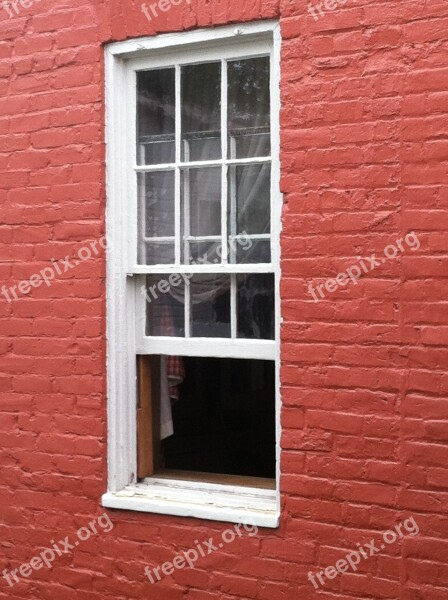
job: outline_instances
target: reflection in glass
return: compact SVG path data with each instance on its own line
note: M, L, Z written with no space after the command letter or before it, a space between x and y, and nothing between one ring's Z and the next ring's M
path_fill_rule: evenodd
M238 243L235 248L231 246L229 253L231 263L248 263L263 262L270 263L271 259L270 252L270 208L271 166L269 162L264 164L231 166L229 170L229 221L228 225L231 239L236 239ZM269 239L262 239L255 237L261 235Z
M204 63L182 67L182 155L184 161L196 161L217 159L221 158L221 63Z
M211 240L200 242L189 242L189 254L190 260L189 264L200 265L207 265L220 264L222 261L222 249L221 238L219 238L215 241Z
M174 171L169 171L165 172L138 173L138 195L141 208L140 213L143 219L145 237L161 237L174 236L174 186L175 180Z
M191 264L203 258L206 252L206 261L215 260L216 256L215 245L220 242L221 228L221 168L189 169L184 170L182 174L181 212L182 232L182 241L183 263ZM207 257L210 251L214 256ZM202 239L206 237L216 239Z
M258 240L255 238L251 238L251 247L238 245L236 252L236 260L231 261L232 263L241 264L253 264L260 263L271 264L271 240ZM233 259L233 255L231 255L232 259Z
M137 72L137 164L143 165L170 163L175 161L175 70L172 68Z
M270 61L269 57L252 58L228 62L228 84L229 88L228 105L229 158L239 158L269 156L271 151L270 144Z
M164 172L138 173L137 178L138 204L138 255L139 263L151 265L158 264L168 264L174 262L174 193L175 177L173 171L162 171ZM154 240L150 238L172 238L163 240Z
M158 242L149 241L142 243L139 247L138 262L142 265L164 265L173 264L175 259L175 246L174 241Z
M230 275L220 276L212 274L202 275L194 275L191 281L191 317L192 337L206 337L229 338L231 334L230 317Z
M237 329L239 338L254 339L262 339L271 340L275 339L275 281L274 274L250 274L237 276Z
M184 320L184 311L185 279L178 274L146 276L146 291L145 295L147 303L147 310L146 335L154 336L182 337L185 335Z

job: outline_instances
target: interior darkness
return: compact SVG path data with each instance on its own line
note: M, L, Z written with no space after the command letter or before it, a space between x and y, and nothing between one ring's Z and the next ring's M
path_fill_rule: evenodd
M180 387L180 397L173 407L174 435L163 442L166 469L180 470L271 478L275 478L275 370L273 361L202 358L185 358L185 378Z

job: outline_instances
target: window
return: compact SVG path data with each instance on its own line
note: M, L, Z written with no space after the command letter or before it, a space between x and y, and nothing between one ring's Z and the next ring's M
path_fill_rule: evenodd
M105 506L234 521L250 520L264 526L278 525L279 425L279 245L281 198L279 191L279 36L277 23L263 23L171 35L110 45L106 50L107 89L108 255L108 422L109 492L102 497Z

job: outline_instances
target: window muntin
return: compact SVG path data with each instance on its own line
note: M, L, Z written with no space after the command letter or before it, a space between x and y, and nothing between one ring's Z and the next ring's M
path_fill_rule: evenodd
M146 336L184 338L230 338L260 340L275 340L275 278L273 273L228 274L198 273L187 276L174 273L170 275L147 275L145 288L146 304ZM186 302L186 288L188 292L188 306Z

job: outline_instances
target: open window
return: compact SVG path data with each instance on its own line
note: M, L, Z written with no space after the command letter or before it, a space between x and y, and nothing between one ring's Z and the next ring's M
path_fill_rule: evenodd
M108 151L108 228L111 244L109 259L109 413L109 492L102 500L108 506L232 520L258 516L258 524L272 525L278 522L279 322L279 247L280 209L278 143L278 32L272 22L209 32L195 32L170 36L139 42L135 54L129 42L108 47L108 117L110 136ZM117 440L125 442L125 456L118 456ZM209 507L197 508L202 494L207 496Z
M243 485L275 489L276 462L275 441L275 363L271 361L223 358L138 356L139 391L138 428L138 476L140 481L153 476L165 478Z

